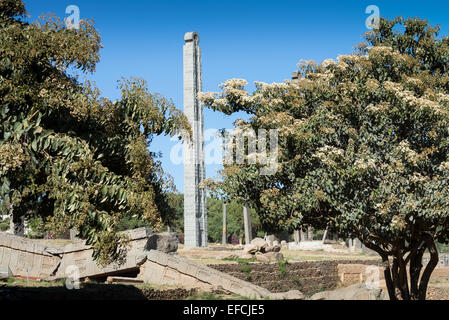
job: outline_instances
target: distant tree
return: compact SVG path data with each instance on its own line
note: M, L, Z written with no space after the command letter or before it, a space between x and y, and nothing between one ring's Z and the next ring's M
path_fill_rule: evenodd
M221 242L222 236L223 220L223 200L207 197L207 204L208 226L208 237L211 242ZM172 215L167 220L173 231L180 233L184 233L184 194L172 193L167 196L168 201L168 205L172 210ZM240 238L244 236L243 218L243 207L233 200L227 203L227 234L229 235L234 234ZM255 210L251 210L253 231L256 235L260 229L260 224Z
M0 221L0 231L5 231L9 230L10 226L10 219L9 218L2 220L1 218Z
M123 258L127 239L118 233L121 216L126 215L144 220L156 229L160 228L172 213L170 207L166 205L168 193L172 191L170 181L164 173L157 155L148 150L154 135L166 134L173 135L182 130L190 131L187 119L170 101L158 95L149 93L145 81L136 79L122 80L120 84L121 99L115 102L100 97L99 91L90 83L80 84L74 75L75 71L83 73L93 72L99 59L100 37L90 22L81 21L79 30L69 29L56 17L43 18L35 23L30 24L22 20L26 12L21 0L0 0L0 202L3 208L9 203L6 214L12 212L14 221L18 221L23 217L43 217L54 235L71 228L78 228L81 237L93 246L93 256L99 263L108 263Z
M209 239L213 242L221 242L222 238L223 222L223 202L224 201L212 198L207 198L208 226L208 233ZM244 236L243 207L235 201L231 201L227 203L226 210L227 220L227 235L235 234L238 238L243 238ZM260 224L255 210L252 208L251 213L253 233L256 235L259 230L260 232Z
M383 260L387 287L391 299L425 299L429 279L439 260L435 242L449 243L449 73L449 38L439 36L439 28L431 26L424 20L397 18L393 20L380 19L380 28L366 35L367 42L361 44L354 54L339 56L337 61L330 59L320 64L305 62L300 64L300 80L275 84L256 83L256 91L250 95L244 90L245 80L231 80L224 83L221 94L209 93L200 96L210 108L230 114L239 111L247 111L253 118L236 123L239 129L250 128L278 129L279 137L278 171L272 176L260 175L260 164L226 165L222 173L224 180L216 185L229 197L245 201L257 210L263 228L292 230L308 223L319 230L328 224L329 230L344 236L360 239L365 246L379 253ZM430 254L430 261L424 268L421 258L427 250Z
M167 198L167 202L168 206L172 209L170 215L167 215L167 224L171 227L174 232L180 233L184 233L184 195L179 193L170 193Z

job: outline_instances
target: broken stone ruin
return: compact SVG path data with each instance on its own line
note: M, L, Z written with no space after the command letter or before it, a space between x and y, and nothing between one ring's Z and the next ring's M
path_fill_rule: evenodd
M113 264L103 267L96 264L92 257L92 248L79 239L71 241L67 240L66 244L53 240L27 239L0 231L0 278L17 277L33 280L50 281L66 278L76 269L80 280L104 280L109 283L122 282L177 286L188 289L197 288L205 291L222 290L249 298L262 299L304 299L302 293L296 290L283 293L273 293L266 289L203 265L197 263L189 259L177 255L178 243L176 233L155 233L145 227L123 232L130 238L126 259L123 264ZM263 239L254 239L252 244L259 254L265 256L269 254L280 256L277 247L269 247Z
M283 260L284 258L281 252L280 254L281 246L278 240L274 239L267 239L268 241L261 238L254 238L249 244L245 245L241 258L251 258L255 257L259 261L265 262Z

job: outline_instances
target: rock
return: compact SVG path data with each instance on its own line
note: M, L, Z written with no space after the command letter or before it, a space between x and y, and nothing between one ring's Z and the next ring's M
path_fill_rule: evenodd
M273 293L270 296L271 299L278 300L304 300L305 298L304 294L297 290L291 290L287 292Z
M268 253L260 254L256 254L256 259L260 261L272 261L283 260L284 258L284 256L279 252L266 252Z
M245 254L254 254L258 251L258 247L252 244L246 244L243 250L244 255Z
M256 260L263 262L270 262L270 257L265 254L258 252L255 254Z
M247 253L243 253L238 256L242 259L252 259L254 256L251 254Z
M283 240L281 242L281 246L284 247L288 246L288 245L287 241Z
M276 260L284 260L284 257L282 253L278 252L271 252L267 254L271 256Z
M269 246L268 245L266 241L264 239L260 238L255 238L251 241L251 245L255 246L257 249L257 251L264 252L265 247Z
M229 252L228 253L224 253L216 257L217 260L230 259L234 259L238 258L238 255L234 254L236 253Z
M147 243L146 250L156 250L161 251L165 253L176 253L178 248L178 241L177 234L173 232L166 232L162 233L155 233L150 235Z
M320 292L312 296L309 300L386 300L386 294L380 289L371 289L367 287L365 283L359 283L351 286L330 291L326 291Z
M280 244L278 240L274 240L272 243L273 246L279 246Z
M0 280L7 279L11 277L13 277L13 275L9 267L10 266L5 266L7 267L0 267Z
M279 241L279 239L274 235L267 235L269 236L265 236L264 239L269 246L273 246L274 241Z
M265 251L266 253L271 252L278 252L282 249L281 248L279 245L274 245L276 246L269 246L265 248Z
M146 260L146 254L143 254L136 256L136 265L141 266Z

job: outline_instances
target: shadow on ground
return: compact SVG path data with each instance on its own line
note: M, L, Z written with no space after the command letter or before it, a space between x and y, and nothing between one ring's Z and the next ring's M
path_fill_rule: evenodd
M196 294L196 290L188 290L179 288L175 289L160 290L149 288L140 288L132 285L112 284L81 284L79 289L68 290L65 286L37 287L28 287L0 284L0 301L46 300L137 300L182 300L187 298Z

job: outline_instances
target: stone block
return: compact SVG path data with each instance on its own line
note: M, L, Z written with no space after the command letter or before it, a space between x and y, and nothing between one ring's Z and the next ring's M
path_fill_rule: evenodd
M264 252L264 250L268 245L268 244L264 239L260 238L255 238L249 243L258 249L256 250L259 251Z
M259 252L258 251L255 255L257 261L266 262L270 262L270 258L265 254Z
M313 300L386 300L388 295L381 289L372 289L368 288L365 284L356 284L351 286L330 291L326 291L320 292L314 295L309 299Z
M177 252L178 246L178 240L177 235L178 234L174 233L164 232L166 233L161 233L153 234L149 236L147 244L145 248L147 250L156 250L161 251L165 253L173 253Z
M248 253L242 253L238 256L242 259L252 259L253 257L253 255Z
M258 247L254 245L250 244L248 244L244 246L243 253L246 254L254 254L258 251Z
M9 279L7 278L13 277L13 274L10 268L7 265L6 267L0 266L0 280Z
M284 258L282 254L283 253L277 252L269 252L262 255L269 259L269 261L272 261L283 260Z
M265 249L265 251L266 253L271 252L280 252L281 248L281 246L279 245L275 245L271 246L267 246Z
M384 274L382 268L375 265L355 264L338 264L337 268L338 276L342 284L351 284L360 283L366 281L368 277L377 280L372 277L378 278L379 281L384 279Z
M305 298L304 294L297 290L291 290L286 292L272 293L270 296L271 299L278 300L304 300Z

